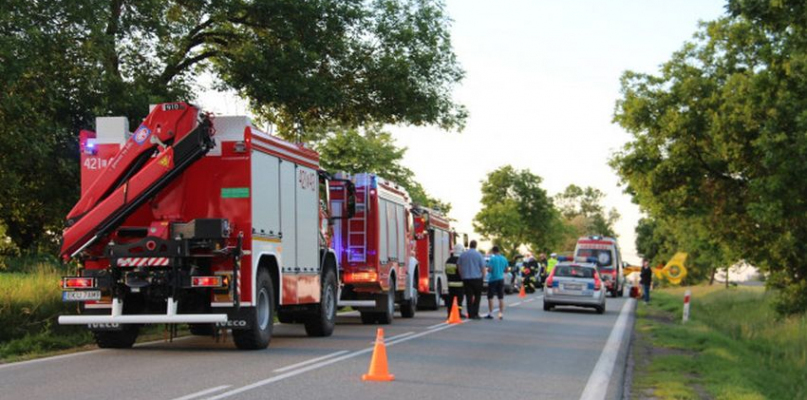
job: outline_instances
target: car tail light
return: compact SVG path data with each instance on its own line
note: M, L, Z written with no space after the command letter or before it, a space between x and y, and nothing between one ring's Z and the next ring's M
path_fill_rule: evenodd
M223 278L220 276L192 276L191 287L223 287Z
M95 288L96 286L94 278L86 277L64 277L62 281L62 288L67 289L78 289Z
M554 287L553 284L554 284L553 280L554 276L554 268L553 270L547 278L546 283L546 287Z
M601 290L601 285L602 283L599 275L596 271L594 274L594 281L595 279L594 286L594 290Z

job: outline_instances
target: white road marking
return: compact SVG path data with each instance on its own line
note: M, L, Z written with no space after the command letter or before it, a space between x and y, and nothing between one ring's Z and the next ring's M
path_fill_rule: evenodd
M386 338L384 338L384 342L387 343L394 340L398 339L414 334L414 332L407 332L402 334ZM374 341L370 343L375 345L375 341Z
M207 399L208 400L216 400L225 398L251 390L263 386L305 373L314 370L368 353L372 352L374 348L370 347L365 349L356 351L334 358L329 359L315 364L313 364L263 380L223 393ZM441 328L426 331L401 338L392 343L386 343L387 347L433 333L453 327L458 325L447 325Z
M517 303L513 303L508 306L510 307L515 307L523 303L521 302L515 302Z
M201 391L177 398L172 400L189 400L204 396L210 394L229 388L232 385L223 385L216 387L212 388Z
M629 314L633 308L634 299L628 299L623 306L600 356L591 374L583 392L580 398L582 400L601 400L605 399L609 382L618 358L619 351L627 331L627 323Z
M350 352L347 350L340 351L323 356L305 361L274 370L274 372L279 372L277 373L283 372L300 367L306 365L320 361L333 357L344 354Z
M436 328L443 326L447 324L447 322L444 322L430 326L426 328L428 330Z

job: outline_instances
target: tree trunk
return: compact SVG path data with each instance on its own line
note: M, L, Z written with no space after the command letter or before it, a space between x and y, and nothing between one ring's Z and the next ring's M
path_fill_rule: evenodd
M710 286L714 284L717 268L713 267L712 267L711 271L709 284Z
M726 267L725 288L729 288L729 271L730 267Z

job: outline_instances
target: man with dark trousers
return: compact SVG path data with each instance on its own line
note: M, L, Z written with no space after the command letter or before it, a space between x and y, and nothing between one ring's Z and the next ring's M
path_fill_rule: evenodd
M464 319L465 313L462 308L464 293L463 281L460 275L457 263L460 256L464 251L464 246L458 242L454 247L453 252L445 264L445 271L448 281L448 297L446 301L449 318L454 299L456 299L459 310L459 313Z
M462 278L465 291L467 308L468 308L469 318L476 320L481 319L479 313L485 268L485 261L483 255L476 250L477 246L477 242L473 239L469 244L469 249L462 253L458 261L459 270Z
M647 260L644 260L640 274L640 284L642 285L643 293L643 299L646 305L650 300L650 293L652 281L652 272L650 268Z

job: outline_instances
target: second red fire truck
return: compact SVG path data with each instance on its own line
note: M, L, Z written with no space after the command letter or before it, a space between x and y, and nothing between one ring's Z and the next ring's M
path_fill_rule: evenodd
M352 307L360 312L362 322L368 324L377 322L383 324L391 324L397 305L403 318L414 317L418 302L418 285L421 272L413 251L413 228L409 197L404 188L372 174L362 173L351 176L345 176L343 180L335 180L330 182L331 208L344 209L345 188L348 181L355 185L355 215L348 220L337 220L333 227L333 246L339 255L340 273L343 284L339 304Z

